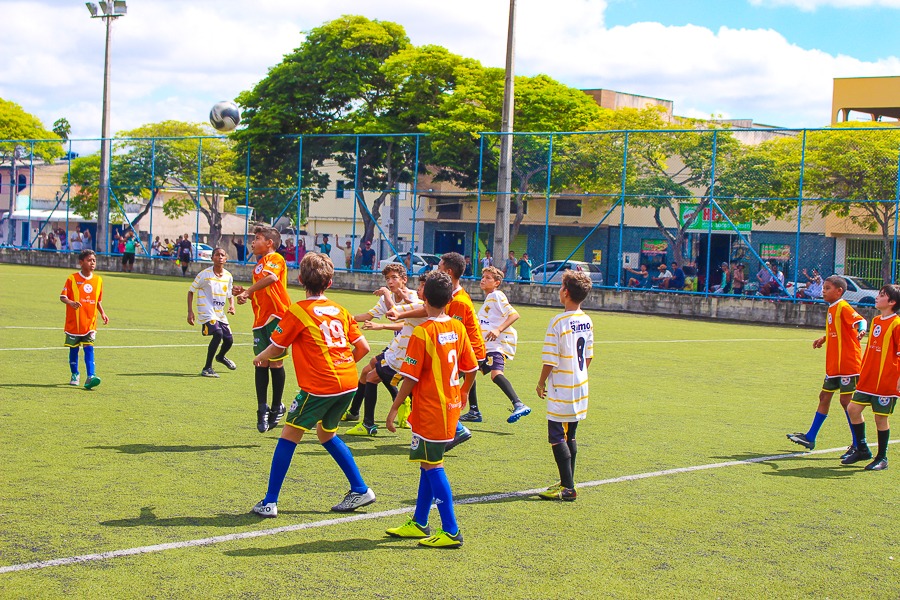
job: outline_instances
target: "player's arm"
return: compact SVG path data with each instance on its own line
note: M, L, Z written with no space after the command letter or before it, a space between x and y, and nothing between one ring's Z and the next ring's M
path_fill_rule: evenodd
M853 328L857 331L857 335L858 339L862 339L866 333L868 324L865 319L859 319L853 323Z
M358 323L361 323L369 321L375 318L371 313L367 312L366 313L362 313L353 317Z
M484 336L485 340L490 341L498 339L502 332L509 328L515 322L519 319L519 313L513 310L499 326L487 332Z
M240 288L239 292L235 294L240 305L247 301L254 293L279 281L279 277L272 273L267 273L265 277L262 278L248 288L243 288L240 286L235 286L235 292Z
M284 348L274 343L270 343L268 347L255 357L253 361L254 366L260 367L268 363L268 361L275 357L280 355L284 352Z
M72 300L68 298L65 294L60 294L60 301L70 307L74 309L80 308L80 303Z
M377 323L373 321L364 321L361 325L362 329L367 330L378 331L380 330L399 331L404 327L404 323L402 321L389 323Z
M357 363L369 353L370 349L368 342L364 336L361 336L351 343L353 346L353 355L354 359Z
M193 311L193 307L194 295L193 288L187 292L187 321L189 325L193 326L195 323L195 316Z
M423 304L408 310L399 310L396 306L388 311L385 316L391 321L395 321L406 318L422 318L427 317L427 312Z
M404 377L397 394L386 418L386 427L391 433L396 432L396 427L394 423L397 416L399 407L411 394L416 382L408 377Z
M538 383L536 387L536 391L539 398L546 398L546 382L554 367L553 365L545 364L541 366L542 368Z
M104 324L104 325L109 323L109 319L102 306L102 304L98 299L97 305L97 309L99 313Z

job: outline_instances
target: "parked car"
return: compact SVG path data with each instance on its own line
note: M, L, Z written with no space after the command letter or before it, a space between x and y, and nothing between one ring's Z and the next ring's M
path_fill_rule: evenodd
M852 304L874 306L875 300L880 288L874 288L866 281L858 277L842 275L847 282L848 289L843 296L843 299Z
M196 260L211 261L213 249L210 245L203 243L192 243L192 259L194 256Z
M435 270L440 261L440 257L434 254L420 253L412 253L412 262L411 271L415 274ZM400 254L396 254L386 259L381 260L378 265L379 272L388 264L397 263L405 265L405 260L407 253Z
M588 272L594 285L603 285L604 281L603 275L599 265L597 264L580 261L564 261L558 260L549 262L537 266L532 269L532 276L535 283L544 283L545 274L544 272L546 267L546 283L561 283L562 273L566 270L572 270Z

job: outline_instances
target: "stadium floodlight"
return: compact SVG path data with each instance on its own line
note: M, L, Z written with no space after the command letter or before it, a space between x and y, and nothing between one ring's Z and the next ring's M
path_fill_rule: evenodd
M101 136L100 167L98 194L97 229L95 239L99 253L105 253L108 249L109 195L111 139L109 130L110 112L110 55L111 21L127 14L126 0L106 0L98 3L103 14L99 14L97 5L93 2L85 2L92 18L99 18L105 20L105 49Z

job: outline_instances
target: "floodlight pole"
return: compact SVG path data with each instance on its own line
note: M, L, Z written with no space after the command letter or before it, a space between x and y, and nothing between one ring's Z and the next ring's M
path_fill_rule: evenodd
M500 160L498 172L498 183L496 199L496 210L493 252L495 262L499 264L506 258L509 246L510 207L512 184L512 160L514 93L514 58L515 36L515 20L516 0L510 0L507 46L505 72L505 80L500 141Z

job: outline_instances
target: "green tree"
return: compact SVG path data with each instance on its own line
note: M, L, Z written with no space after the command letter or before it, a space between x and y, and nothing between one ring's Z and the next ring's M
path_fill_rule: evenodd
M46 129L38 118L28 113L19 105L14 102L0 98L0 160L8 161L14 152L17 145L23 147L25 152L32 152L35 157L50 162L63 154L62 145L58 142L59 136L53 132ZM45 140L32 143L28 143L30 140Z
M63 140L67 141L71 133L71 126L67 119L63 117L56 120L53 124L52 131Z

